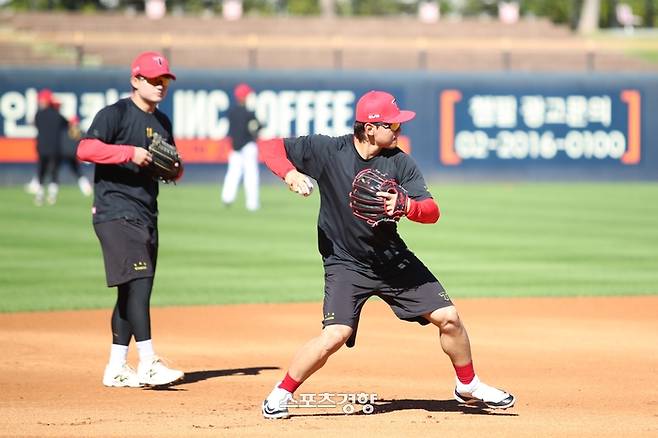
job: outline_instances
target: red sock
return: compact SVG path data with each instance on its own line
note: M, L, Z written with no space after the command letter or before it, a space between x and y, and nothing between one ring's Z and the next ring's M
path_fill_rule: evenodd
M464 366L459 366L453 365L456 372L457 377L461 383L466 385L472 382L475 376L474 368L472 361L470 363Z
M301 385L301 382L298 382L290 377L288 373L287 373L283 380L278 386L278 387L286 390L291 393L294 393L297 388Z

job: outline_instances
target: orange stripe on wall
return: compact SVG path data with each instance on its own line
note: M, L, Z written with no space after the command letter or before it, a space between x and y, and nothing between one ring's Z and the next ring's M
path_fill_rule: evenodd
M219 164L228 162L228 154L232 151L232 143L230 138L224 138L220 140L204 139L177 139L176 144L184 162L191 164L197 163L212 164ZM24 138L14 138L0 137L0 163L35 163L38 159L34 139ZM407 153L411 153L411 145L408 136L399 136L398 143L400 149ZM258 144L260 148L270 140L259 140Z
M455 134L455 104L462 99L462 93L458 90L444 90L440 96L440 137L439 154L441 163L445 165L457 165L461 163L461 159L457 154L454 148Z
M640 132L641 126L641 100L640 93L636 90L623 90L621 94L621 100L625 102L628 106L628 148L626 152L621 158L621 162L628 165L634 165L639 163L641 158L641 136Z
M224 163L228 161L228 156L232 149L232 142L228 137L220 140L202 139L176 139L176 145L182 158L184 163Z
M226 138L221 140L198 139L190 140L177 140L177 146L185 162L190 163L227 163L228 155L232 148L230 139ZM37 162L38 158L36 151L35 139L29 138L16 138L0 137L0 163L32 163Z
M32 163L36 162L38 158L36 152L35 139L31 138L14 138L0 137L0 162L13 163Z

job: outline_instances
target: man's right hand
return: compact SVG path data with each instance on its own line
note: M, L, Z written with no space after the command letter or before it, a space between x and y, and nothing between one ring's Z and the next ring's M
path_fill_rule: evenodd
M151 163L152 159L151 153L147 150L143 148L139 147L135 147L133 157L131 161L141 167L147 166Z
M286 175L284 179L290 190L299 194L306 197L312 193L314 187L313 184L308 176L300 172L295 169L289 171Z

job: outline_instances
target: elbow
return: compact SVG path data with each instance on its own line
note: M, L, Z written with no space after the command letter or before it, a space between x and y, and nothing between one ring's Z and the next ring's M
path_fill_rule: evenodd
M437 202L433 200L428 204L427 219L425 223L432 224L437 223L440 217L440 210Z
M286 174L295 168L293 164L288 160L283 139L274 139L274 140L263 142L261 150L261 156L265 165L276 175L283 179L285 179Z
M82 139L78 144L76 151L76 156L78 160L83 161L89 161L89 143L88 139Z
M432 222L433 223L437 223L440 218L441 214L440 209L437 203L436 206L436 211L434 219Z

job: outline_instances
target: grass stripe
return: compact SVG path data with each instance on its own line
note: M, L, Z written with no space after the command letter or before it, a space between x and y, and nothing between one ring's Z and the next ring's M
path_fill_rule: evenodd
M516 296L633 295L658 293L658 202L658 183L524 183L458 184L432 185L431 189L441 205L442 217L438 225L428 226L402 221L399 228L407 243L441 280L453 297ZM288 192L283 186L266 186L261 190L263 209L255 214L245 211L242 198L230 209L222 208L217 186L185 184L162 187L160 199L160 251L153 304L158 306L266 302L318 301L322 300L322 269L316 243L316 222L319 196L303 199ZM90 200L82 197L74 187L63 187L57 206L36 208L21 187L1 187L0 192L0 312L112 307L115 291L105 288L101 252L90 222Z

